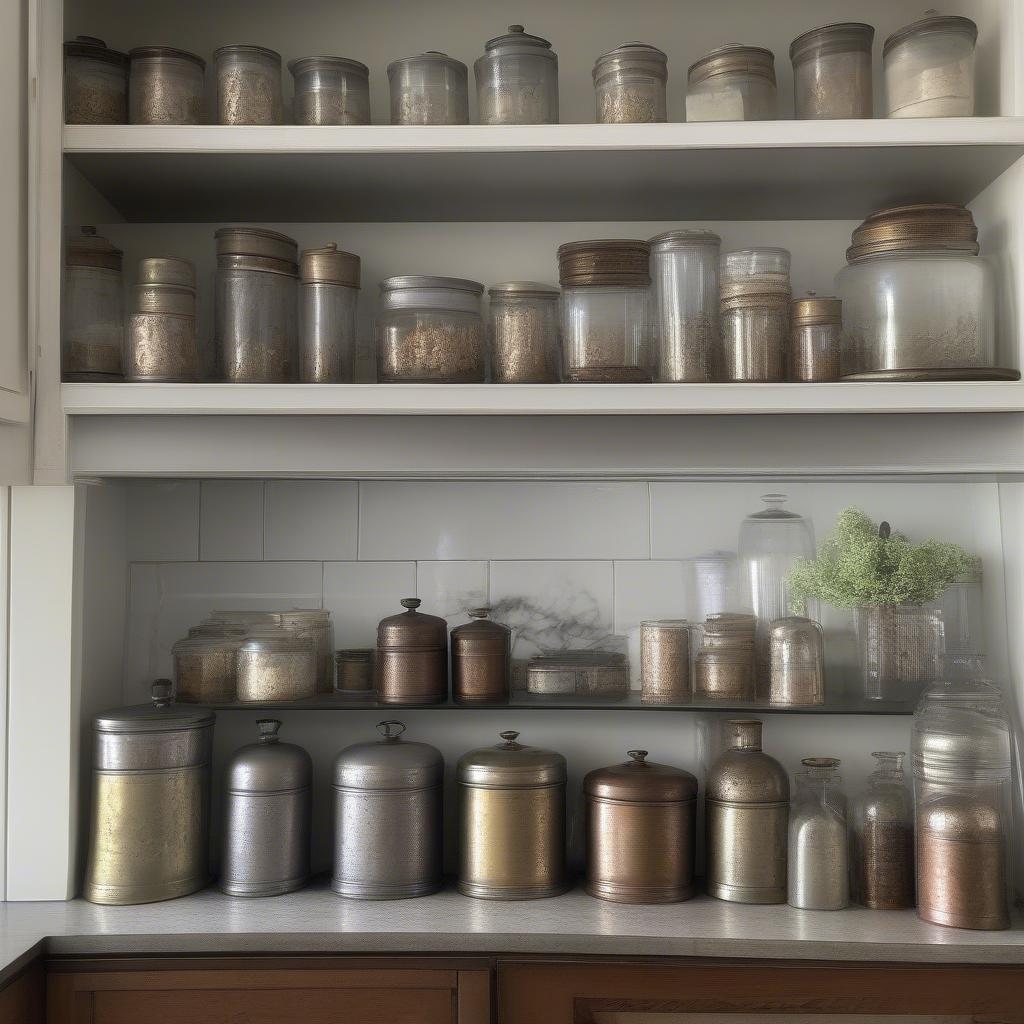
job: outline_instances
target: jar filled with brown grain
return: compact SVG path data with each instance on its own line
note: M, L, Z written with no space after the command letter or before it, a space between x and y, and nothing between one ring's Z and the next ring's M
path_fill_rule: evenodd
M489 289L489 345L491 380L495 383L557 383L560 376L559 328L559 289L542 283L526 281L513 281L496 284Z

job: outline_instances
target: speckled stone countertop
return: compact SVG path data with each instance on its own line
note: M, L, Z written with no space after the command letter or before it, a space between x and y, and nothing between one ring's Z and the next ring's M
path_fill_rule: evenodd
M1010 931L978 932L942 928L921 922L913 912L873 912L858 907L836 912L796 910L787 906L746 906L722 902L703 896L672 906L626 906L593 899L577 888L560 897L521 903L488 902L463 897L450 887L433 896L401 901L363 902L339 898L321 882L297 893L266 899L231 898L212 888L178 900L133 907L98 907L83 901L0 904L0 978L7 977L38 953L96 955L300 953L409 953L669 956L954 963L1024 963L1024 920L1018 914Z

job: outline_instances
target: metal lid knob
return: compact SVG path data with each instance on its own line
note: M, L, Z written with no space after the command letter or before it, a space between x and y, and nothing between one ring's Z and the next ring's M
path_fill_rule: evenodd
M154 706L158 708L164 708L170 706L173 701L173 685L170 679L156 679L151 686L151 699Z
M648 753L646 750L631 750L627 752L628 756L632 759L635 764L644 764Z
M523 25L508 25L508 33L523 33L525 30Z
M266 744L278 743L279 739L279 732L282 722L276 719L262 719L257 720L258 742Z
M491 607L482 607L468 610L469 616L474 619L487 619L491 611Z
M405 608L411 611L413 611L421 605L421 600L418 598L403 598L400 603Z
M517 749L521 746L516 742L520 733L517 731L509 730L499 733L500 738L504 740L506 749Z
M377 724L377 729L384 737L386 742L397 742L406 730L406 726L401 721L395 720L385 720Z

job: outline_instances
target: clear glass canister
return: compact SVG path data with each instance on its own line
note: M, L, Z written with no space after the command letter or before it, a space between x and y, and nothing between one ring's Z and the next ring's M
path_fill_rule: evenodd
M840 910L849 904L848 842L846 810L846 798L838 771L839 759L827 757L815 757L802 759L803 771L796 773L796 788L790 810L788 845L788 903L796 908L816 910Z
M495 383L557 383L560 377L559 324L559 289L542 283L523 281L498 283L489 289L489 347L491 380Z
M293 111L295 123L302 125L365 125L370 124L369 69L361 62L347 58L331 56L311 56L288 62L288 68L294 79Z
M510 25L508 33L489 40L485 45L485 54L474 63L477 93L479 124L543 124L558 123L558 60L548 40L526 33L522 25Z
M317 693L324 694L331 693L334 688L335 668L334 630L329 611L321 609L295 609L280 612L281 626L292 631L301 638L311 639L316 646L317 658Z
M159 46L146 46L129 51L130 66L129 85L129 119L132 124L201 124L205 119L205 62L195 54L169 47Z
M216 71L218 122L223 125L276 125L283 123L283 107L281 73L281 55L265 47L250 45L229 45L217 49L213 54Z
M667 69L667 55L659 49L643 42L628 42L597 57L592 74L595 88L598 123L638 123L665 122L667 118L666 93Z
M720 302L721 330L720 379L728 381L782 381L785 374L785 355L788 343L791 290L789 275L790 253L778 247L732 251L722 255L720 267Z
M833 297L812 296L792 301L790 311L790 332L787 365L787 375L790 380L800 382L821 382L838 380L840 373L840 356L842 325L842 301Z
M925 18L901 29L886 38L883 49L883 67L886 91L887 115L891 117L926 117L973 116L975 112L975 48L978 27L970 19L957 16L935 16Z
M236 698L236 657L243 636L228 627L179 640L172 648L176 699L183 702L208 704L233 702Z
M797 119L871 118L873 113L872 60L873 26L861 23L838 23L811 30L799 36L790 46L790 56L793 67L795 111Z
M62 361L63 379L71 381L98 381L118 379L122 373L122 351L124 343L124 318L122 272L122 252L96 233L94 227L83 226L80 233L67 238L65 244L65 271L62 310Z
M962 660L970 656L980 656L986 653L985 625L982 595L983 574L982 563L979 557L972 568L952 582L941 597L941 611L943 622L946 654Z
M66 124L128 124L128 57L123 53L107 48L103 40L87 36L79 36L64 43L64 98L65 120Z
M667 232L650 239L651 307L652 332L657 365L656 380L663 382L702 382L708 380L710 365L720 346L719 323L719 283L720 237L709 231L690 229Z
M485 335L480 308L483 285L470 280L428 276L399 276L381 281L377 323L377 356L378 380L382 383L482 383L485 378Z
M439 51L428 51L421 54L400 59L388 64L387 71L390 89L391 123L395 125L439 125L468 124L468 69L464 64Z
M777 94L773 52L763 48L732 43L711 51L689 68L686 101L686 120L692 122L770 120L777 117Z
M339 250L335 243L320 248L305 250L300 256L299 315L299 381L303 383L339 383L353 381L356 341L356 314L360 280L360 260L358 256Z
M915 701L920 694L922 687L940 678L943 671L944 635L941 611L935 606L904 606L883 605L858 607L855 613L856 633L865 697L870 700L894 701L903 703Z
M769 634L770 703L775 706L813 706L825 704L825 693L824 645L821 627L816 621L800 616L788 616L771 622Z
M241 702L286 702L313 697L317 691L318 652L315 640L309 637L300 637L294 631L273 627L252 629L240 644L237 655L236 682L237 699Z

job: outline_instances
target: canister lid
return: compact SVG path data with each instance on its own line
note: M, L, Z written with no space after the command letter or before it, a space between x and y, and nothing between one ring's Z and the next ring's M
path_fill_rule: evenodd
M299 263L301 280L305 282L320 282L337 284L355 288L360 288L360 256L338 249L334 242L324 246L305 250L301 253Z
M496 283L488 289L489 296L493 298L534 298L556 300L560 295L560 288L543 283L531 281L511 281Z
M93 267L121 271L123 253L105 238L97 234L94 226L84 225L78 233L67 233L65 244L65 258L68 266Z
M792 326L841 325L842 302L839 298L828 296L814 296L792 300L790 311Z
M646 241L638 239L596 239L561 244L557 252L560 282L563 287L605 285L617 285L644 287L650 284L649 262L651 249Z
M132 48L128 54L129 59L139 59L156 58L184 60L198 65L201 69L205 69L205 61L197 55L191 52L167 46L157 45Z
M65 41L64 46L65 56L85 57L103 61L122 68L127 66L128 58L126 54L108 48L103 40L95 37L80 35L73 40Z
M667 79L667 55L660 49L644 42L633 41L622 44L602 54L596 60L591 74L595 81L602 76L611 72L624 71L640 72L658 78L663 81Z
M523 745L517 742L518 731L504 731L499 734L503 742L495 746L477 748L466 753L458 760L457 777L459 782L491 788L523 788L564 783L567 775L566 760L562 755L552 751Z
M227 766L228 791L235 794L258 793L265 794L310 788L312 776L312 760L307 751L299 745L279 742L281 720L260 718L257 722L258 742L238 748Z
M238 624L245 626L262 625L281 625L280 612L271 610L245 609L243 610L214 610L208 621Z
M552 46L551 42L541 37L526 33L523 25L509 25L508 32L488 40L485 44L485 52L497 51L501 53L528 53L554 57L554 54L544 51L550 51Z
M759 75L775 84L774 55L772 51L764 48L742 44L728 44L712 50L697 61L688 68L688 81L691 86L716 75L728 73L738 74Z
M721 243L721 238L713 232L700 229L680 229L661 233L648 240L651 250L670 251L683 250L699 246L719 247Z
M272 230L247 226L227 226L214 231L218 255L239 255L269 257L294 263L298 261L298 243L289 236Z
M867 257L894 252L912 252L945 250L975 255L979 252L977 228L970 210L960 204L938 203L921 203L888 208L872 213L853 233L850 246L845 254L849 263Z
M196 706L175 703L172 696L173 686L170 680L160 679L153 682L151 703L129 706L102 712L94 716L93 725L96 732L122 734L166 732L205 728L213 725L216 716L212 711Z
M872 47L875 29L866 23L846 23L829 24L806 32L794 39L790 46L790 59L797 64L810 57L837 53L862 52L870 54Z
M769 629L771 639L787 640L797 636L818 635L821 628L817 622L809 618L801 616L788 616L772 620Z
M468 610L473 621L451 629L451 636L453 647L464 645L472 645L489 640L495 640L505 644L509 643L511 635L511 629L506 625L489 619L490 608L484 607Z
M278 52L269 48L252 44L230 44L217 48L212 55L215 62L224 57L261 57L280 65L282 57Z
M336 71L359 75L361 77L368 77L369 71L368 67L360 61L343 57L319 55L294 59L288 62L287 67L294 77L307 72L317 70Z
M340 649L335 652L335 659L337 664L367 664L372 662L375 652L373 648L361 648L359 649Z
M892 48L906 41L915 35L941 32L961 34L976 42L978 30L976 24L970 19L960 16L929 16L912 23L892 33L883 43L883 57L887 55Z
M466 279L424 275L407 275L388 278L381 282L379 287L381 292L421 289L428 290L449 290L462 291L479 296L483 293L484 287L481 283Z
M417 611L422 601L417 598L403 598L401 602L406 612L387 617L379 622L377 636L377 645L379 649L427 649L446 648L447 644L447 622L443 618Z
M258 627L250 630L240 644L240 650L253 653L316 653L316 644L311 638L300 636L292 630L279 627Z
M172 647L172 654L176 656L223 650L236 650L245 635L245 631L206 631L194 632L191 628L188 636L175 642Z
M297 278L299 271L298 265L290 261L263 256L232 254L219 254L216 258L217 270L232 270L270 273Z
M387 65L387 75L391 75L393 71L406 66L413 66L421 64L446 67L454 71L461 76L468 76L468 70L465 64L440 51L430 51L397 59Z
M443 779L444 763L441 753L429 744L401 740L406 727L399 721L389 720L378 723L377 728L384 738L378 741L354 744L342 750L336 758L333 773L334 785L339 788L374 790L410 790L440 785Z
M195 267L191 261L177 257L163 256L139 259L137 278L139 284L164 284L195 289L196 285Z
M584 793L597 797L634 802L681 802L695 800L698 788L697 779L687 771L670 766L647 761L647 750L632 750L627 752L630 760L621 764L593 770L584 777Z

